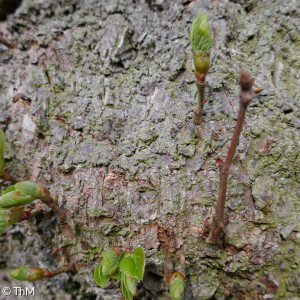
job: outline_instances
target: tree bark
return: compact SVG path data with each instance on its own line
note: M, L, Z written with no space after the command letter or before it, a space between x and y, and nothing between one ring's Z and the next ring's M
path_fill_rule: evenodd
M0 238L0 286L19 286L20 282L7 282L11 269L26 265L56 270L61 260L53 248L64 248L68 261L85 267L61 274L54 278L32 283L36 294L30 299L90 299L119 299L123 296L117 283L106 289L97 288L92 275L102 251L114 246L127 251L142 246L146 254L145 278L139 285L139 299L165 299L170 295L164 279L164 260L173 259L175 271L185 266L186 281L184 299L224 299L224 297L255 299L271 297L275 299L293 299L299 295L299 213L297 191L298 139L297 102L299 91L297 56L300 51L296 33L299 26L299 8L286 1L278 0L274 6L267 1L142 1L118 0L53 1L25 0L0 25L0 128L4 130L8 145L5 155L7 172L17 180L29 180L49 188L51 195L57 195L60 208L67 213L62 221L47 207L36 217L9 227ZM224 144L233 137L230 128L235 127L238 86L237 73L242 67L250 71L257 85L266 88L249 107L247 113L247 129L241 133L238 156L231 165L232 176L228 177L226 213L229 222L224 228L224 245L210 245L203 238L204 221L212 217L218 192L219 172L214 161L226 152ZM191 22L201 10L207 13L215 42L211 54L211 67L206 78L206 92L209 96L205 118L196 129L201 132L201 139L197 138L193 122L196 88L189 34ZM2 192L11 182L1 182Z

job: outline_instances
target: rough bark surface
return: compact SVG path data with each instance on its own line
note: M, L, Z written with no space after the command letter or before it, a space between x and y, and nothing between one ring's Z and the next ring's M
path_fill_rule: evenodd
M44 213L33 220L10 227L0 239L0 286L20 286L19 282L11 280L8 274L11 269L23 265L57 269L59 259L53 252L54 247L64 248L70 260L78 264L78 270L51 279L23 285L35 286L35 296L29 299L97 299L120 299L121 294L117 284L112 284L105 290L95 286L93 272L102 250L114 245L129 249L141 246L146 250L147 264L145 278L139 286L141 299L168 299L168 288L164 280L164 261L173 256L179 269L181 260L185 259L187 280L183 299L300 299L300 230L299 179L299 51L299 1L258 1L254 0L226 1L94 0L23 0L19 8L0 23L1 37L7 41L0 44L0 123L10 146L6 154L8 171L19 180L30 180L49 187L52 193L59 195L59 204L70 213L66 224L59 223L51 211L45 208ZM206 220L213 215L218 194L219 172L215 159L225 157L235 125L239 103L239 71L246 68L256 80L255 85L265 89L249 106L239 146L231 166L225 211L228 220L222 245L208 245L202 236ZM193 70L189 31L191 23L200 10L208 13L214 36L212 67L207 77L206 96L208 100L204 108L204 120L196 128L192 120L197 103L197 91Z

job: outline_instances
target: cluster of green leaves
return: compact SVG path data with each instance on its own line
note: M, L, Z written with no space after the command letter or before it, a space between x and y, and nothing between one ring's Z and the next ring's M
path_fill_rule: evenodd
M27 181L22 181L12 186L8 187L0 198L0 208L3 209L7 209L13 207L25 206L26 205L37 199L38 190L38 186L35 184L31 182Z
M169 281L170 290L171 298L174 300L179 300L183 294L184 292L184 285L185 275L180 272L174 272L171 277Z
M0 199L0 235L3 234L7 226L11 225L20 221L25 216L26 212L22 207L30 203L37 198L33 197L38 188L35 184L25 181L16 184L7 188L4 192Z
M102 252L103 259L101 261L97 266L94 272L94 280L100 287L104 288L108 285L110 278L114 278L121 281L121 286L123 294L126 300L131 300L136 293L137 283L138 281L143 279L144 272L145 266L145 256L143 248L137 247L132 253L124 252L118 255L115 251L111 250L106 250Z
M58 210L55 200L50 195L49 191L44 187L36 184L29 181L23 181L15 184L7 188L3 193L0 198L0 235L2 234L7 226L15 223L23 219L24 221L24 215L26 214L26 210L20 208L29 204L35 200L39 199L53 209Z
M200 12L192 24L190 34L190 38L193 50L195 51L197 50L202 52L206 54L210 52L212 47L212 37L209 30L209 24L207 20L208 16Z
M5 209L13 207L25 206L25 205L29 204L35 200L39 199L46 204L51 207L51 205L56 204L56 199L52 198L47 188L38 185L29 181L21 181L9 187L5 190L3 194L0 198L0 209Z

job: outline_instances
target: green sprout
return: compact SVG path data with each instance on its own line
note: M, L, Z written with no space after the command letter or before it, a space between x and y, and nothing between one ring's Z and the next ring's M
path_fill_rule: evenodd
M132 300L134 295L136 294L137 282L143 279L145 266L145 256L143 248L138 247L131 253L125 252L121 252L114 250L106 250L102 252L103 259L101 261L97 266L94 272L94 280L101 288L105 288L108 284L111 277L117 280L121 280L121 286L123 294L126 300Z
M33 184L32 183L27 181L22 181L24 182L20 182L15 185L9 187L5 190L3 195L0 198L0 208L2 209L6 209L14 207L24 206L30 203L38 198L36 196L38 188L37 185Z
M47 188L35 184L29 181L22 181L12 186L8 187L0 198L0 235L2 235L7 227L18 222L26 220L40 213L41 207L37 206L34 208L25 206L31 203L35 200L39 199L51 208L56 214L60 218L64 217L64 212L58 207L56 198L52 198Z
M193 50L193 57L195 69L195 74L197 81L196 83L198 91L198 106L195 112L194 124L199 125L201 122L202 117L204 102L204 97L205 79L207 74L210 67L210 54L212 47L213 40L209 30L208 16L200 12L192 24L190 34L190 38Z
M39 199L52 209L57 215L61 219L64 215L64 213L58 206L55 199L51 196L48 189L42 186L40 186L29 181L23 181L7 188L4 193L0 198L0 209L8 209L14 207L21 207L29 204L35 200Z
M74 265L75 264L71 263L69 264L61 267L53 271L51 271L45 268L31 267L24 266L16 268L17 269L12 270L10 274L12 278L22 281L34 281L39 280L45 278L50 278L62 273L65 272L69 271L74 269Z
M205 14L201 13L200 12L194 21L193 21L190 33L190 38L193 50L196 51L200 51L204 54L206 54L210 53L212 46L212 38L209 31L208 16Z
M173 273L169 281L170 290L171 298L174 300L179 300L182 296L184 292L184 290L185 284L184 286L185 275L182 273L178 271Z
M22 266L24 267L20 267L13 270L10 274L12 278L23 281L33 281L41 279L43 279L45 276L49 271L48 269L35 267L30 267Z

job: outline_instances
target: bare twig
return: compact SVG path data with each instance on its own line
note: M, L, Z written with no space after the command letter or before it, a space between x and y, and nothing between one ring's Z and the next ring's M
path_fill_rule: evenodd
M197 81L196 86L197 84L198 94L198 106L196 110L195 109L194 122L196 125L200 125L202 118L203 108L205 100L204 98L205 82L201 82Z
M65 272L70 271L75 269L75 264L73 263L71 263L65 266L63 266L53 271L49 271L45 276L46 277L53 277L57 275Z
M51 196L49 191L46 187L42 186L39 186L38 198L50 208L52 209L59 219L63 219L65 217L65 213L57 204L57 198L56 196L54 197Z
M219 194L217 206L210 230L210 233L207 239L207 242L212 243L218 243L223 232L224 222L224 210L226 195L228 175L229 168L232 160L235 154L236 148L239 143L239 139L248 104L249 104L253 97L254 93L252 89L254 80L249 73L242 69L240 76L240 84L241 88L240 97L240 105L238 117L234 133L228 153L224 163L221 164L220 169L220 175Z
M63 219L65 216L65 212L54 202L52 203L47 204L52 210L56 215L59 219Z

